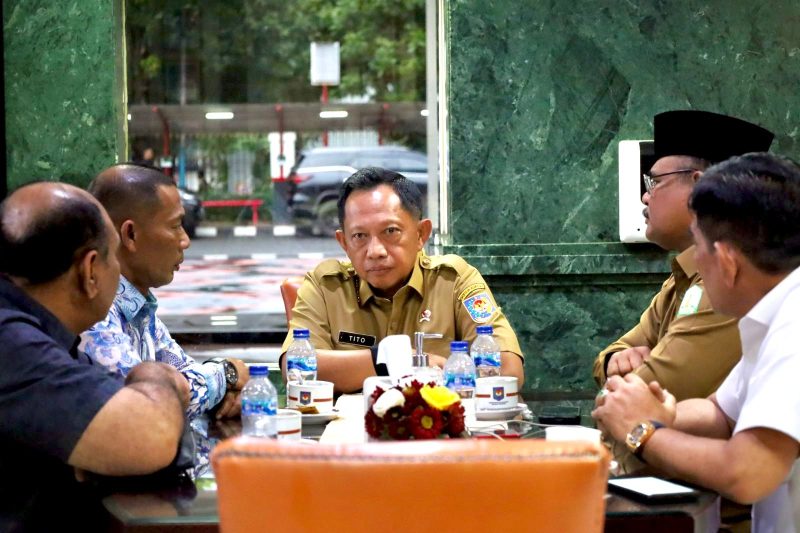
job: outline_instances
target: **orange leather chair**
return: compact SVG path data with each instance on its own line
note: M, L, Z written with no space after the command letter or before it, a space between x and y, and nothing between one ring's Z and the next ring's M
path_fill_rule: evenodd
M291 313L297 298L298 291L303 281L304 277L290 277L283 281L280 286L281 295L283 300L288 325L291 319Z
M269 532L363 532L374 533L399 531L430 532L542 531L564 533L602 532L609 457L604 447L589 443L530 440L507 440L464 439L332 445L239 437L222 442L213 452L212 461L217 483L220 524L222 533Z

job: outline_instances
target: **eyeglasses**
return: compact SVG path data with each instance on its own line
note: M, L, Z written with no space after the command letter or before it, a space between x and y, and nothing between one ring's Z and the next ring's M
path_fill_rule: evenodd
M657 179L670 175L697 171L697 169L693 169L682 169L678 170L655 175L651 175L646 173L642 174L642 176L645 186L646 191L652 195L654 189L660 185L662 181Z

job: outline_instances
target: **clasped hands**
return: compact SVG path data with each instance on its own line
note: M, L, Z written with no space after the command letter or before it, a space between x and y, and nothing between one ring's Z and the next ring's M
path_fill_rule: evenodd
M608 378L603 389L595 400L595 408L592 412L592 416L603 433L610 436L617 441L624 442L626 436L636 424L649 420L658 421L668 428L673 425L676 414L676 398L656 382L646 383L636 374L628 373L624 378L614 374Z

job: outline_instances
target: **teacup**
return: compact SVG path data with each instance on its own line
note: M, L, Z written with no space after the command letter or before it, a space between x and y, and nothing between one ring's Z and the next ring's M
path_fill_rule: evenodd
M289 381L287 384L287 407L290 408L300 409L310 407L316 407L319 414L328 413L333 409L333 383L328 381L315 381L307 380L301 383L297 381Z
M597 443L601 443L601 431L597 429L581 426L554 425L545 428L545 439L548 441L583 441Z
M292 409L279 409L276 416L277 426L277 438L280 440L300 440L302 425L300 412Z
M511 376L491 376L476 379L476 387L475 398L477 410L505 410L513 408L517 406L519 398L518 391L518 381L517 377Z

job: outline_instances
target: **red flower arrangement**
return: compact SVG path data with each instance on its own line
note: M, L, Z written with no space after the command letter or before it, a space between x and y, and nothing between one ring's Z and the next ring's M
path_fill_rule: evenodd
M373 438L386 440L433 439L444 436L455 437L465 436L464 409L457 394L442 386L424 385L415 380L406 385L398 385L387 390L377 387L370 397L369 408L365 416L365 427L368 434Z

